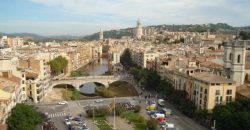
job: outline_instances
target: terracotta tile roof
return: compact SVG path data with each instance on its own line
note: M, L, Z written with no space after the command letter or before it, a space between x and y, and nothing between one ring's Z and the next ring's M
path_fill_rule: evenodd
M201 67L214 68L220 68L224 67L220 65L212 62L210 61L206 61L201 63L200 64Z
M234 81L230 79L225 78L221 76L216 75L207 73L208 72L204 72L200 73L196 73L195 75L190 75L196 79L206 82L211 83L234 83Z
M244 84L242 85L237 87L236 89L236 93L246 97L249 98L250 98L250 84Z
M37 78L38 77L38 73L31 71L26 71L25 74L26 72L26 77L29 78Z

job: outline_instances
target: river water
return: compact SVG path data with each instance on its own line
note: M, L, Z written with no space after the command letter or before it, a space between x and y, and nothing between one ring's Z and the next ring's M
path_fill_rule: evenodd
M104 74L107 70L108 72L108 60L104 58L100 59L100 60L93 63L89 64L85 66L85 71L91 75L89 76L96 76ZM80 87L80 92L84 94L94 94L95 92L95 88L97 87L95 83L91 82L85 84Z

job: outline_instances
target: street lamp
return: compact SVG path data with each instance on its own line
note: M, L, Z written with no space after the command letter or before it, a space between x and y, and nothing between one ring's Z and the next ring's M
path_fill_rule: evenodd
M216 130L216 120L214 120L213 125L214 126L210 128L213 130Z

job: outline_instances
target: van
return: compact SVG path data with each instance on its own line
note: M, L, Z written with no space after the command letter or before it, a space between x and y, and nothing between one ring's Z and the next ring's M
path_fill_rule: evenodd
M164 114L157 113L152 115L151 114L151 118L158 119L162 117L166 117L165 116Z
M158 102L158 103L160 106L164 106L165 105L165 101L163 99L159 99Z
M160 110L160 113L164 114L166 117L170 117L173 113L171 109L163 108Z
M152 110L156 110L156 104L152 104L148 106L147 106L146 110L151 111Z

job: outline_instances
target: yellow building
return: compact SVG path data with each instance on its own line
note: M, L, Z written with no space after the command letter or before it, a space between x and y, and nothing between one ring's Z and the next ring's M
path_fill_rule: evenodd
M219 76L211 74L205 72L203 73L197 73L194 75L192 75L193 78L191 99L192 99L197 107L198 110L203 109L210 111L218 104L225 104L229 102L231 102L235 100L236 86L235 82L233 80L224 78L224 77Z

